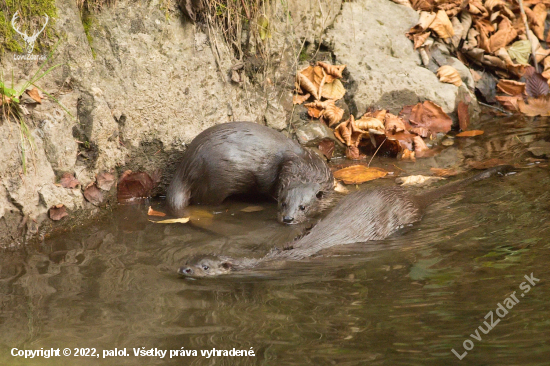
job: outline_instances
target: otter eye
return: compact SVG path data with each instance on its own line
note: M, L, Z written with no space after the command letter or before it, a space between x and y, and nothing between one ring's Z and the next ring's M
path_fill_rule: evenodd
M209 270L209 266L205 265L202 266L203 270L208 271Z
M316 194L317 199L321 199L323 197L323 193L324 192L320 191Z
M305 210L305 206L301 205L300 204L299 208L302 212L303 211Z
M282 208L286 208L287 206L287 204L283 202L281 205Z

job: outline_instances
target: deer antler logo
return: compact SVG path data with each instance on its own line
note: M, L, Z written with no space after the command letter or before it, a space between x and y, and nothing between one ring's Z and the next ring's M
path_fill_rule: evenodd
M22 36L23 40L24 40L26 45L25 49L28 54L30 54L34 51L35 42L37 38L43 31L48 23L49 19L48 15L46 13L45 15L46 21L44 25L40 31L36 33L29 37L26 33L23 33L17 29L17 27L15 23L18 18L19 20L18 11L16 11L12 18L11 23L12 26L15 31Z

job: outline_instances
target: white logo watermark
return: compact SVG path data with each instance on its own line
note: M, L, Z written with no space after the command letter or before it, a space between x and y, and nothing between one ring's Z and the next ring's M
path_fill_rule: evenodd
M26 54L20 55L14 55L14 60L43 60L46 58L45 55L32 55L37 37L43 32L47 24L48 24L49 18L47 14L45 14L45 22L41 30L35 33L31 36L29 36L25 33L20 31L17 26L15 22L19 19L18 11L16 11L12 18L11 23L12 27L23 39L25 43L25 48Z

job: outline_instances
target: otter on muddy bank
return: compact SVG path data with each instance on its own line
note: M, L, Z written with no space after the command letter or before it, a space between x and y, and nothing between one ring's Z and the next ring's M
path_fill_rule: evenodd
M326 162L317 154L304 148L278 131L252 122L230 122L208 128L197 136L188 147L167 191L167 201L169 212L180 217L188 204L221 204L228 196L255 192L278 199L278 221L290 224L299 223L320 212L331 204L334 184L334 178Z
M215 276L252 268L266 262L284 260L299 260L313 255L323 249L338 245L366 242L372 240L383 240L399 229L420 220L427 206L443 196L451 193L467 185L490 177L497 174L503 174L509 170L511 166L498 166L466 179L445 185L441 187L419 195L413 195L401 188L397 187L357 191L347 196L340 201L325 218L312 228L309 234L288 245L289 249L273 249L265 256L259 259L234 259L227 257L205 256L194 259L178 270L179 274L190 277L198 277Z

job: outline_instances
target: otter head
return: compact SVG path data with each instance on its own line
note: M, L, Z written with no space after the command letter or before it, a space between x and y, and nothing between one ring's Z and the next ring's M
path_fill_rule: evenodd
M313 216L321 211L324 206L323 200L325 200L327 193L326 189L317 183L303 183L299 182L281 188L278 198L278 220L283 223L290 224L297 224L303 222L309 217Z
M178 269L178 273L186 277L209 277L229 274L233 270L233 266L229 258L224 258L208 255L210 256L203 256L191 259L183 266Z

